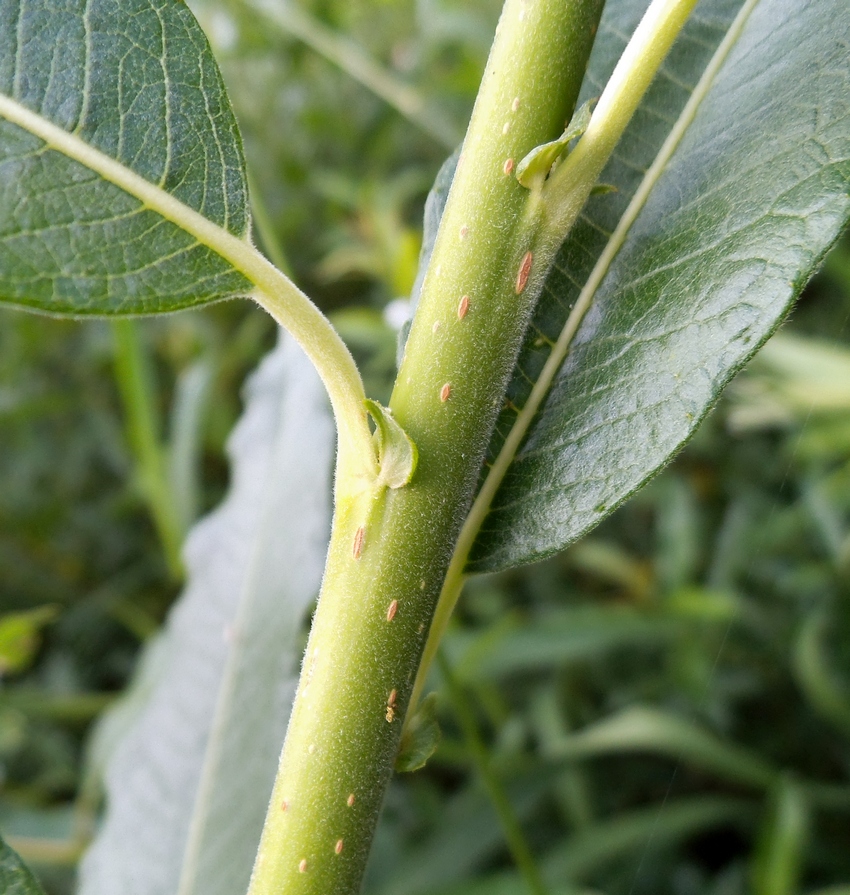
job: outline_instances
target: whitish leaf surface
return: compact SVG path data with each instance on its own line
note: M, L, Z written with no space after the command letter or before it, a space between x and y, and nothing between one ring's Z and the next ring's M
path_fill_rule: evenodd
M300 631L307 610L318 593L330 524L330 481L335 437L322 386L305 356L287 337L251 380L247 408L231 440L232 487L222 507L195 527L185 549L188 587L170 616L160 654L159 677L145 711L113 756L107 771L107 811L104 826L82 865L81 895L191 895L231 895L246 889L272 785L294 691L300 656Z
M497 458L539 379L545 388L524 440L505 455L507 469L470 556L471 569L493 571L547 555L575 540L638 488L687 440L729 379L772 332L850 215L850 65L850 7L845 0L746 0L702 0L600 179L617 190L593 197L558 258L546 285L490 448L490 463ZM608 0L582 99L598 94L644 8L643 0ZM567 356L541 377L560 337Z
M216 65L201 28L181 0L0 0L0 300L55 313L87 314L156 312L247 293L249 282L205 242L196 225L205 223L241 240L248 231L247 192L240 136Z
M0 890L6 895L44 895L43 890L29 870L14 850L12 849L0 838Z

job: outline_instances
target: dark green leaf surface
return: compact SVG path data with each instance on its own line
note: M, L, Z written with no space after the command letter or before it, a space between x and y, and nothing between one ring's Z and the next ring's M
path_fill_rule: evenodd
M240 135L204 33L181 0L0 0L0 98L30 111L79 139L81 145L98 150L235 236L244 237L248 229L247 193ZM4 116L0 109L0 300L53 313L87 314L144 313L175 309L247 292L248 281L207 246L118 186Z
M422 246L420 251L417 276L411 291L410 308L411 318L403 324L399 334L397 354L397 367L401 364L414 313L417 308L425 276L434 247L439 227L460 155L460 147L442 164L426 200L424 213Z
M476 572L501 569L550 554L578 538L654 474L690 436L729 379L772 332L850 215L850 71L847 64L850 12L845 0L799 3L788 0L760 0L708 89L675 152L662 170L599 288L543 405L499 489L472 551L470 565ZM706 0L699 5L601 179L618 190L591 199L549 278L491 447L491 460L496 456L600 254L741 5L729 0ZM645 4L622 0L608 3L584 94L597 96Z
M0 837L0 891L5 895L44 895L43 890L29 870L17 854Z

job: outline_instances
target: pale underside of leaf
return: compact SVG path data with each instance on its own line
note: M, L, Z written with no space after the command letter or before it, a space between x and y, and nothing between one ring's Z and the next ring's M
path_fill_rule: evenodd
M330 486L334 439L332 420L320 382L303 354L287 336L251 380L247 408L230 441L234 481L224 504L192 531L185 551L189 585L170 616L159 652L158 680L151 686L148 704L107 765L107 811L102 829L82 864L80 895L232 895L246 890L273 782L300 664L300 635L306 612L318 593L330 524Z
M592 198L548 279L491 448L489 470L459 546L458 556L471 547L469 570L492 571L544 556L577 539L648 479L688 439L725 384L773 330L850 215L850 109L846 52L850 34L850 10L839 0L802 5L781 0L703 0L600 180L617 185L618 192ZM641 10L641 4L625 0L607 6L585 92L596 95Z

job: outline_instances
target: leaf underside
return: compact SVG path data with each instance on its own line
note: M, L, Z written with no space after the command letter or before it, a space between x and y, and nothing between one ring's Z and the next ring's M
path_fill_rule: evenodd
M319 590L330 525L330 486L334 442L333 423L322 386L307 358L288 336L250 380L246 409L229 443L233 469L231 490L222 506L192 529L185 551L189 581L150 657L156 680L148 685L150 696L134 727L120 742L107 766L107 813L101 830L82 863L79 895L122 893L137 895L228 895L246 890L275 774L300 665L302 623Z
M850 67L850 9L844 0L799 3L794 0L760 0L705 95L680 144L661 173L602 282L541 407L496 494L470 555L471 571L495 571L549 555L577 539L635 491L686 442L732 376L774 330L850 216ZM548 278L489 450L489 462L496 457L590 272L742 3L737 0L702 0L600 179L618 190L591 198ZM608 0L582 98L598 95L646 4L641 0Z
M173 0L0 0L0 96L34 113L111 158L235 236L245 237L249 227L244 159L236 122L206 38L184 3ZM0 114L0 300L42 311L75 315L161 312L247 293L248 281L207 246L115 184Z

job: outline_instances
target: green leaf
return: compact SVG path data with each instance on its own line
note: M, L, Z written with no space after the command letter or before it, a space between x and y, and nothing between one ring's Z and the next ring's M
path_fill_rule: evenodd
M743 799L713 796L697 796L686 798L672 799L660 804L622 812L593 824L554 849L543 861L543 869L546 880L583 879L625 855L646 853L650 848L669 848L671 844L699 834L714 828L732 825L746 827L753 819L752 803Z
M0 837L0 891L7 895L44 895L43 890L31 872L16 853Z
M674 843L718 827L750 825L753 815L753 804L745 800L710 796L669 800L663 805L642 808L599 821L554 848L541 859L542 870L551 894L576 890L565 882L588 878L611 864L633 855L642 857L650 847L668 848ZM432 890L431 895L491 895L526 895L528 890L522 878L516 873L505 873L485 877L476 881Z
M0 615L0 675L17 672L24 670L32 660L40 644L40 635L42 628L55 618L58 612L58 606L43 606L32 610Z
M411 772L421 769L435 751L439 743L441 733L436 714L437 693L430 693L418 706L413 717L404 729L395 766L396 772Z
M467 681L488 681L499 680L518 673L542 671L572 663L602 658L616 650L663 646L678 636L684 636L689 626L682 620L670 615L653 614L619 606L609 607L587 606L546 611L520 623L510 618L500 620L487 631L468 634L464 632L449 633L446 646L460 679Z
M757 755L741 747L724 741L690 722L664 712L648 708L634 707L598 722L575 734L567 736L551 751L552 757L574 760L578 758L633 751L646 751L708 770L730 781L759 789L769 787L778 778L778 772Z
M832 724L850 738L850 688L835 676L827 650L828 632L835 627L833 620L824 612L818 612L811 615L803 622L795 644L793 656L793 668L798 684L814 710L823 718Z
M44 311L78 315L158 312L248 293L250 282L210 245L223 238L233 243L246 241L249 227L246 183L240 135L217 68L203 32L183 2L171 0L0 0L0 262L0 300Z
M845 62L850 32L850 7L842 0L800 5L792 0L747 0L744 18L734 19L743 5L737 0L705 0L697 8L600 179L618 191L591 198L549 275L491 445L489 461L495 463L510 434L520 442L507 447L496 467L506 471L482 525L468 564L473 571L494 571L549 555L581 536L651 477L688 440L727 382L773 331L850 216L850 70ZM584 90L585 98L599 93L645 5L635 0L609 0ZM542 401L525 407L535 382ZM627 208L637 194L642 197L627 216Z
M250 382L247 408L231 440L234 484L221 507L192 530L185 551L189 582L152 654L141 670L149 700L130 731L116 748L107 768L107 811L104 825L82 865L80 895L133 891L137 895L227 895L246 890L276 770L300 664L302 624L318 592L329 531L334 432L322 385L304 355L287 336Z

